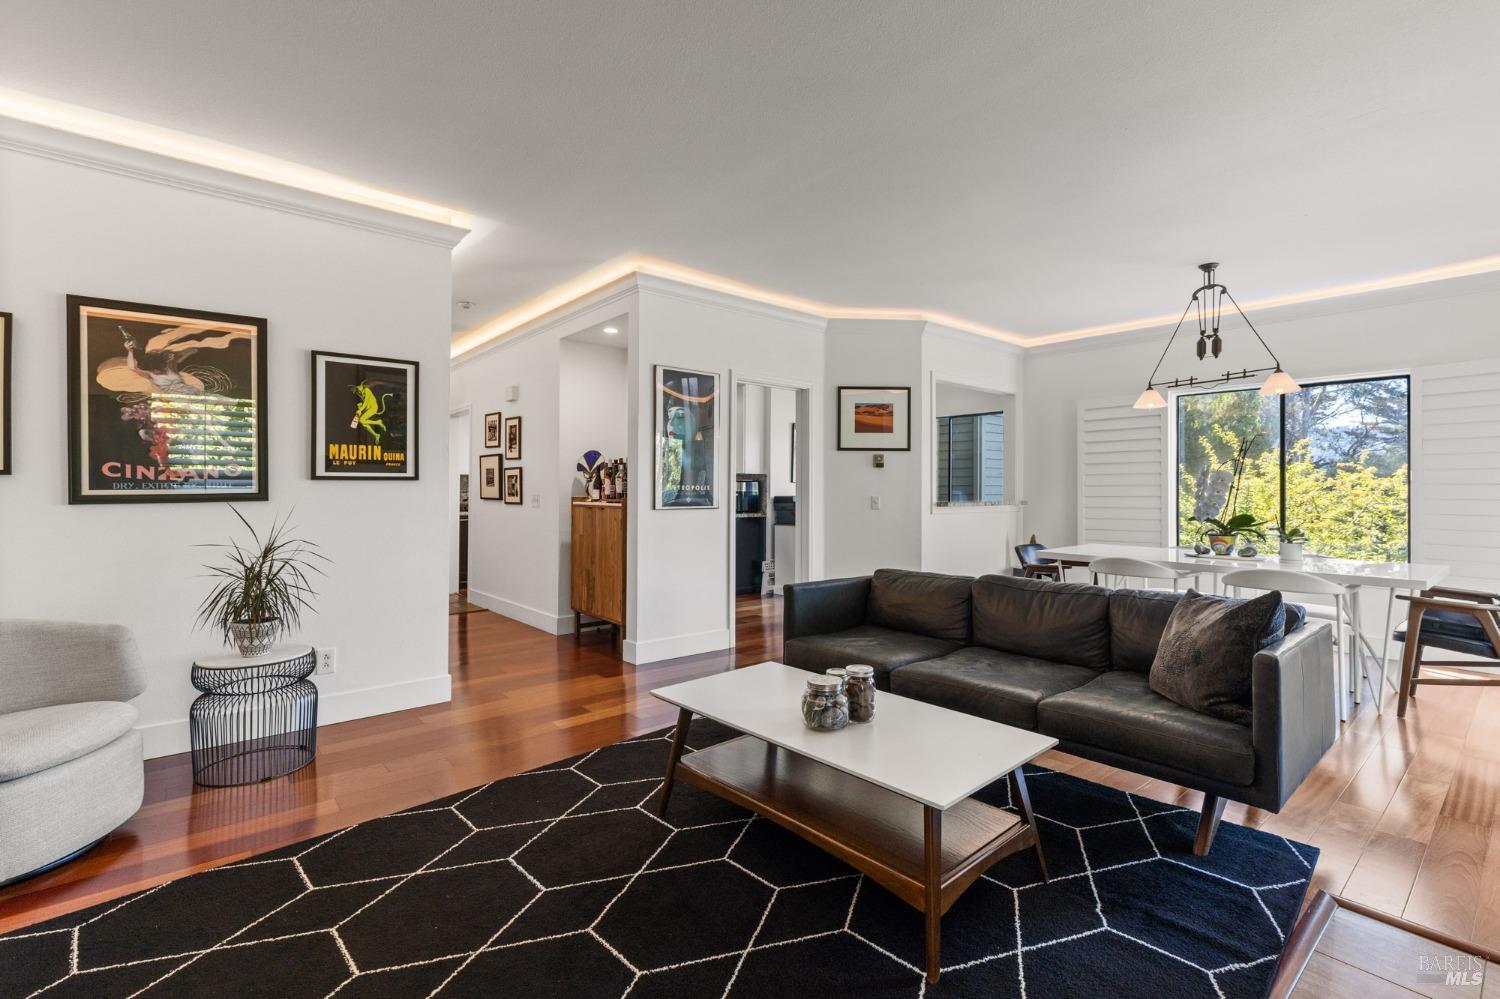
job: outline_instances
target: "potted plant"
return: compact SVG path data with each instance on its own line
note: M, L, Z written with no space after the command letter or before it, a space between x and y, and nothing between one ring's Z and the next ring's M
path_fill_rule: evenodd
M1280 526L1276 529L1280 540L1280 557L1282 561L1294 563L1301 563L1303 559L1304 546L1309 539L1305 532L1299 527Z
M1223 508L1218 517L1193 517L1189 519L1207 526L1203 534L1211 552L1216 555L1234 555L1240 536L1262 541L1266 538L1262 528L1267 522L1256 518L1253 514L1235 512L1240 496L1241 480L1250 449L1258 438L1257 434L1239 443L1233 458L1233 473L1230 487L1225 497ZM1249 548L1249 554L1254 555L1254 548Z
M313 610L311 600L316 594L310 583L310 574L323 572L318 563L327 561L315 543L291 536L287 519L273 523L264 539L238 510L230 508L251 535L247 546L234 539L224 544L201 545L220 550L223 560L203 566L217 582L199 607L197 626L219 631L226 645L238 647L242 657L265 655L280 637L300 625L300 612Z

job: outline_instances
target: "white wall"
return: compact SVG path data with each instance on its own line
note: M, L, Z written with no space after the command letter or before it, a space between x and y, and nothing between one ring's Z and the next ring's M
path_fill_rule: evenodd
M796 409L797 399L795 391L782 388L770 388L766 415L767 453L767 471L769 482L768 505L771 497L782 495L795 495L797 489L791 478L791 429L796 420Z
M99 144L1 123L13 143L0 150L0 303L14 314L14 474L0 481L0 615L116 622L131 627L148 665L149 687L137 701L149 756L188 749L189 668L195 656L224 652L213 635L191 630L205 587L199 543L226 540L238 526L229 509L219 503L69 506L67 502L65 294L77 294L265 317L268 321L269 502L237 504L259 526L292 511L300 534L319 543L333 562L298 639L339 648L339 674L318 678L323 724L448 699L446 589L449 248L430 233L419 239L397 235L405 224L348 206ZM310 348L396 357L420 361L420 480L392 482L312 481L309 477Z
M571 510L569 498L584 495L583 480L576 467L585 450L600 450L604 462L626 455L628 406L627 401L628 375L626 340L616 348L564 339L559 342L560 362L558 494L564 501L558 504L559 521L558 604L560 615L570 610L571 558ZM532 467L544 468L543 455L538 453Z
M833 320L828 322L826 383L829 427L822 452L826 467L826 567L829 578L862 575L883 567L919 569L922 564L921 544L923 443L923 399L926 393L921 374L923 321ZM839 386L911 386L911 451L886 451L884 468L874 468L872 451L838 451L837 400ZM871 496L880 497L880 510L871 510Z
M628 549L631 585L625 654L629 661L642 663L728 647L732 630L729 549L733 508L731 443L734 426L720 426L717 473L718 509L660 510L653 509L651 471L655 364L668 364L720 375L721 423L725 420L723 405L735 377L770 384L803 383L811 390L808 446L823 448L822 426L832 408L823 391L823 322L804 315L642 276L636 341L632 348L631 461L633 472ZM812 526L808 556L813 578L823 575L822 539L816 525ZM821 485L822 469L811 468L806 493L815 500Z
M563 345L566 338L610 320L621 327L626 350L631 350L637 324L635 287L623 281L586 297L561 312L548 315L502 340L454 361L449 372L453 407L471 406L472 455L469 551L469 599L473 603L556 635L572 631L572 614L568 603L566 542L572 479L559 470L574 468L583 449L577 441L593 437L572 436L566 448L563 443L563 350L577 377L598 383L607 364L588 364L580 344ZM484 413L499 411L503 418L522 416L522 460L511 463L523 468L524 503L520 506L479 498L476 463L482 450ZM632 493L643 486L638 466L630 466ZM504 401L508 386L518 387L520 397L513 402ZM615 419L623 421L629 405L629 386L625 386L625 407Z
M923 334L923 381L929 388L922 410L923 470L921 485L921 569L963 575L1005 573L1014 561L1012 549L1019 540L1021 513L1018 505L975 507L938 507L935 502L936 421L940 397L953 400L944 415L960 412L973 405L989 405L997 396L1013 399L1006 416L1006 468L1008 496L1019 497L1025 476L1019 459L1021 431L1027 420L1022 398L1023 352L1013 345L931 325Z
M471 453L471 435L470 416L467 411L449 415L448 422L449 465L447 470L449 526L449 590L453 593L459 589L460 562L459 533L460 503L460 487L459 476L469 472L469 457Z

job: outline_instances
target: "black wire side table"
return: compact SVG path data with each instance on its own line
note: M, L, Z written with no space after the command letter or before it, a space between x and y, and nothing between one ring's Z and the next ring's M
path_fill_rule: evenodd
M201 693L190 708L193 782L207 787L250 784L290 774L313 761L316 749L318 690L308 678L314 671L316 659L311 645L295 644L278 646L265 655L248 658L234 654L195 660L190 680Z

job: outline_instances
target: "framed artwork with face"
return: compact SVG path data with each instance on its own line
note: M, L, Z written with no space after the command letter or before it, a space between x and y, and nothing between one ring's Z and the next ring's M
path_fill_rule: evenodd
M312 475L313 479L382 480L418 478L418 362L321 351L312 351Z
M69 500L70 504L267 500L267 321L262 318L72 295L67 297Z

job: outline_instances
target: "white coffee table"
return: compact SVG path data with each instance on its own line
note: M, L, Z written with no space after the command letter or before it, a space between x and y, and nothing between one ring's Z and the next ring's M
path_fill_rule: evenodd
M656 814L664 816L675 780L707 790L776 822L867 875L926 915L926 980L938 981L941 915L993 862L1032 846L1045 880L1047 872L1021 767L1058 743L1056 739L885 692L877 694L875 721L832 732L814 732L803 725L799 702L810 672L773 662L765 663L657 689L653 695L679 707L679 718ZM685 741L693 715L704 716L747 734L683 756ZM978 790L1007 777L1020 817L970 797Z

